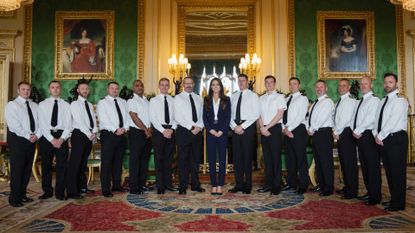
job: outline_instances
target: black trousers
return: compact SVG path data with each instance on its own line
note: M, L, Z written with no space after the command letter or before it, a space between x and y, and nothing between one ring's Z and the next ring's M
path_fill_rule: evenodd
M272 134L269 136L265 136L261 135L261 140L262 148L264 159L265 167L266 187L270 187L273 192L281 191L281 161L282 139L282 135L281 133L282 129L281 124L277 124L272 127L268 131Z
M383 163L385 170L388 182L389 191L391 195L391 206L398 208L405 208L406 202L406 165L408 150L408 136L406 131L400 131L395 133L391 134L383 140L384 145L380 147L380 152Z
M287 172L287 183L290 187L306 189L309 187L310 179L308 173L308 163L306 150L307 144L307 134L306 129L304 124L301 124L292 131L294 138L290 138L284 135L284 141L285 157Z
M232 137L232 149L233 159L236 187L238 189L245 189L252 190L252 170L253 152L256 147L255 139L256 135L256 125L255 123L245 129L243 134L241 135L234 133Z
M376 201L381 201L382 197L381 188L382 181L380 167L380 158L379 149L376 143L371 130L367 130L362 133L362 137L357 141L357 145L359 153L360 166L362 167L363 180L370 198Z
M130 191L137 191L141 190L144 185L146 184L151 147L151 140L147 138L145 132L136 128L130 127L129 136L130 153L129 162L129 183Z
M190 131L183 127L178 126L177 131L177 135L176 139L178 148L179 166L179 171L180 175L179 182L179 189L186 190L188 186L189 182L189 172L191 175L191 188L196 189L200 187L200 183L198 174L199 172L201 154L202 150L203 140L203 131L195 135Z
M45 137L41 137L39 141L39 152L41 157L42 177L42 188L45 194L53 195L52 180L52 172L53 158L55 154L56 160L56 173L55 196L65 196L65 190L67 186L66 178L66 174L68 162L68 154L69 150L67 141L63 142L59 149L55 148Z
M358 150L362 173L367 191L370 198L376 201L381 201L381 178L380 157L379 150L374 138L371 130L367 130L362 133L361 138L357 140Z
M78 129L74 129L71 136L71 143L72 147L71 152L68 163L67 178L67 191L68 195L73 195L79 193L81 189L87 189L87 180L85 172L86 172L88 158L91 152L92 147L92 143L87 136Z
M322 189L323 192L328 192L332 193L334 189L334 174L333 151L333 145L332 128L328 127L324 128L321 128L314 133L312 140L313 155L314 157L316 168L318 182L318 186Z
M348 127L343 130L343 132L339 135L338 146L338 151L344 183L345 191L345 195L357 196L358 192L358 175L357 152L356 141L353 135L353 131Z
M112 179L112 189L119 189L121 186L122 162L125 150L126 144L126 139L124 135L119 136L109 131L105 130L101 130L101 171L100 175L102 192L110 192L111 181Z
M29 182L32 171L32 167L34 156L36 143L32 143L26 139L18 136L14 133L7 131L7 140L9 149L10 157L10 188L11 190L9 198L9 202L21 202L22 198L26 196L26 192L27 186Z
M157 189L161 189L163 190L167 187L172 187L172 170L171 166L173 157L173 153L175 148L174 139L174 134L171 139L169 139L164 137L163 134L154 128L153 131L153 135L152 139L154 151L155 166L156 172L156 185Z

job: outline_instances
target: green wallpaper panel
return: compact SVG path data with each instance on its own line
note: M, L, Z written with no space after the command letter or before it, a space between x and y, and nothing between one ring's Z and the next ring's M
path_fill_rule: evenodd
M46 97L48 94L47 85L54 77L55 13L57 11L65 11L88 10L92 11L111 10L115 12L114 33L114 78L121 86L126 85L130 86L132 81L136 79L137 55L137 0L124 0L120 1L114 0L43 0L39 1L35 1L33 8L32 49L32 84L39 89L42 95ZM106 95L106 84L109 80L97 80L91 83L90 88L91 90L90 99L94 104L102 97ZM62 96L65 100L69 95L69 90L75 85L76 81L72 80L62 80L63 89Z
M332 11L336 10L343 11L373 11L375 15L375 51L376 73L376 79L374 82L374 91L376 95L383 96L383 74L387 72L392 72L397 73L397 54L396 41L395 8L392 4L385 0L295 0L295 38L296 60L296 75L302 80L302 85L310 99L314 100L316 97L314 93L314 82L318 79L317 54L317 11ZM338 100L337 87L337 81L333 80L328 80L329 88L328 95L335 100Z

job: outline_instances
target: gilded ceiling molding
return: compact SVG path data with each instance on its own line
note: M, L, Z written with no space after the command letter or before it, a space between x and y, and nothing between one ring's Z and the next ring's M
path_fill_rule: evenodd
M145 21L144 23L145 17L145 0L137 0L138 2L138 17L137 44L137 62L138 60L137 69L137 79L142 80L143 80L144 76L144 55L145 49L144 45L145 35Z
M28 82L31 83L31 75L32 69L31 71L32 61L32 28L33 8L33 4L29 4L24 6L24 47L23 68L23 80Z
M401 94L406 95L406 77L405 56L405 45L404 40L403 19L403 10L401 5L395 5L396 25L397 47L397 56L398 76L401 83L400 82L399 89Z
M293 77L296 76L296 68L295 47L295 10L294 1L290 0L287 0L288 8L288 36L288 59L289 63L288 70L289 77Z

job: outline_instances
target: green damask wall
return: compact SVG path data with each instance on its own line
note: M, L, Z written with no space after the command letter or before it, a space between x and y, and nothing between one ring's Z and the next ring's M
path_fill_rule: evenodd
M383 74L386 72L397 72L397 54L396 41L395 8L392 4L385 0L295 0L295 38L296 60L296 75L302 80L302 85L310 99L315 99L314 88L314 84L318 77L317 54L317 11L331 11L335 10L350 11L373 11L375 15L375 50L376 72L376 79L374 82L374 92L379 96L383 96ZM329 96L336 100L338 99L337 90L337 81L329 80Z
M32 50L32 82L34 86L38 88L43 96L48 96L47 85L54 77L55 11L66 11L87 10L91 11L110 10L115 11L114 34L114 75L115 81L119 82L121 87L124 85L130 85L133 80L136 79L137 55L137 0L41 0L35 2L33 7ZM102 97L106 95L106 84L109 80L99 80L91 83L90 88L91 90L90 99L94 104ZM69 95L69 90L74 87L76 81L70 80L62 80L63 88L62 96L65 100Z

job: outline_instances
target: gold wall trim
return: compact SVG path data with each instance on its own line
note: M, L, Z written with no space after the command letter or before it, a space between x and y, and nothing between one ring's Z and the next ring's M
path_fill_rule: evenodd
M293 0L287 0L288 8L288 36L288 62L289 60L288 73L290 77L292 77L296 76L296 58L295 51L296 53L295 46L295 5Z
M400 92L404 95L406 95L406 77L405 56L405 45L404 40L403 19L403 10L401 5L396 5L395 8L396 21L397 49L397 60L398 76L401 83L400 82L399 88Z
M24 6L24 47L23 68L23 80L28 82L31 83L32 61L32 28L33 8L33 4L28 5Z
M137 21L138 19L137 42L137 79L143 80L144 78L144 56L145 48L144 44L145 38L145 21L144 23L145 17L145 0L137 0L138 2L138 8L137 10L138 14Z

